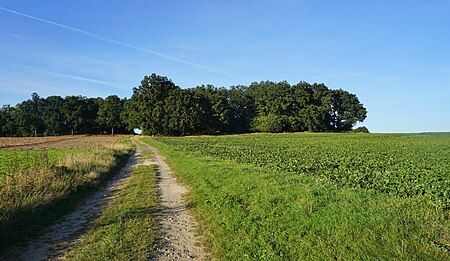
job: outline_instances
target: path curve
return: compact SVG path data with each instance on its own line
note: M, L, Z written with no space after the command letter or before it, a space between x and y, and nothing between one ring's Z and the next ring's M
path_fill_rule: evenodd
M157 165L157 184L159 191L159 201L161 205L160 216L160 223L164 233L163 241L157 255L153 260L206 260L206 255L202 247L200 238L195 235L194 230L197 226L197 224L193 217L189 214L188 205L183 196L189 191L188 188L178 183L171 169L166 162L166 158L160 154L157 149L141 141L137 141L153 152L154 156L152 164Z

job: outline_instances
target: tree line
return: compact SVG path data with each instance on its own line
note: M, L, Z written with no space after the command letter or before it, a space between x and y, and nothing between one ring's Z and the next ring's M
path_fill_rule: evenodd
M357 122L362 122L366 117L367 111L355 95L341 89L333 90L322 84L302 82L292 85L286 82L274 82L268 81L252 83L248 86L233 86L229 88L218 88L211 85L202 85L194 88L182 89L166 77L154 74L144 77L139 86L134 88L131 99L121 99L114 94L105 98L89 98L81 96L50 96L42 99L35 92L30 99L22 102L13 107L7 105L0 108L0 136L30 136L93 133L125 133L139 127L146 135L168 135L175 136L205 134L224 134L254 132L295 132L300 131L329 132L341 132L350 131Z
M5 104L0 110L0 136L54 136L72 134L85 134L118 133L129 133L120 117L125 99L121 99L115 95L108 96L106 99L100 98L89 98L82 96L68 96L64 98L57 96L50 96L46 98L41 98L38 94L33 93L30 99L22 102L13 107Z

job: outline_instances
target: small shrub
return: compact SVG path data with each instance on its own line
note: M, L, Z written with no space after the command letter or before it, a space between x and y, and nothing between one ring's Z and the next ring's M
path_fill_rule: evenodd
M353 130L352 131L352 132L359 133L369 133L369 131L367 127L363 126L357 128Z
M285 129L286 123L286 119L282 116L274 114L269 114L267 115L261 115L255 118L252 123L252 128L254 131L261 132L269 132L276 133L281 132Z

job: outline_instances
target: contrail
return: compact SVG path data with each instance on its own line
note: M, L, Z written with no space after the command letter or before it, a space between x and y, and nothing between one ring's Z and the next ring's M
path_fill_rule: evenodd
M68 74L52 71L46 70L39 68L34 67L21 64L13 64L16 66L33 70L43 73L49 74L54 76L66 78L81 81L98 84L107 86L112 87L119 90L124 90L124 89L114 85L114 84L108 82L86 77L76 75Z
M55 22L30 15L0 6L0 10L24 17L34 20L49 24L71 31L88 36L95 39L114 44L137 50L147 53L155 55L165 59L188 65L203 69L209 71L243 79L248 79L248 78L221 70L204 65L189 61L181 59L152 50L120 41L109 38L98 34L93 33L74 27Z

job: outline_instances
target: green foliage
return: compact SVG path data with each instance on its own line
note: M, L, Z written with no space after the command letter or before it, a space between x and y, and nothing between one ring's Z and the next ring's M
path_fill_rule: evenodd
M199 111L198 115L196 128L200 134L208 134L227 133L230 124L231 110L229 105L228 90L223 88L217 88L211 85L203 85L195 88L190 91L193 95Z
M97 134L103 132L104 128L113 130L118 133L127 133L124 126L124 122L121 118L123 100L114 95L107 97L105 101L101 98L89 98L81 96L68 96L64 98L57 96L50 96L46 98L42 98L34 92L31 99L18 104L14 107L4 106L0 109L0 136L53 136L71 134Z
M163 138L162 141L183 151L205 156L212 156L266 168L275 171L281 171L296 174L306 174L313 177L328 179L341 186L371 189L385 193L402 196L425 196L439 208L450 209L450 162L448 158L450 151L450 134L446 133L438 134L372 134L368 136L346 133L348 134L292 134L207 137L183 139Z
M417 147L428 148L426 152L435 151L431 157L441 154L441 160L448 151L448 136L379 136L374 139L364 140L361 135L334 134L268 135L252 135L217 137L145 139L161 151L168 159L177 177L191 187L190 199L200 225L199 230L213 256L219 260L449 260L450 256L445 250L450 234L448 214L430 205L425 197L399 197L371 190L338 186L319 172L324 169L337 170L334 166L328 165L329 160L334 161L333 154L341 161L351 161L351 157L362 152L367 159L364 164L376 171L375 163L386 167L385 158L402 152L406 148L396 148L413 142ZM412 165L421 166L424 153L415 157ZM359 164L351 164L343 166L347 172ZM361 151L355 151L352 145L354 141ZM415 154L407 151L405 158ZM343 145L350 145L348 152ZM433 162L433 166L444 162ZM302 166L306 171L298 171ZM404 140L397 144L396 139ZM393 146L386 146L393 141Z
M111 134L114 135L114 129L121 127L122 121L120 117L123 107L123 103L119 97L115 95L112 95L107 97L104 101L101 102L97 115L97 121L100 125L111 129Z
M369 133L369 131L367 127L363 126L357 128L351 131L357 133L359 132L362 133Z
M88 98L81 96L67 96L64 102L63 109L65 116L65 122L70 131L72 135L76 132L81 133L89 133L97 130L96 121L97 114L99 109L99 100L92 98Z
M241 133L248 132L251 128L251 122L255 115L255 108L254 97L248 92L248 87L244 86L233 86L228 90L229 95L228 99L230 116L229 119L230 123L229 132L234 133Z
M165 77L153 74L145 77L140 86L134 89L132 98L126 103L122 118L127 121L129 130L139 126L146 134L155 135L219 134L232 133L241 133L253 131L270 132L295 131L331 131L338 132L349 131L356 123L364 120L367 112L355 95L342 90L331 90L323 84L310 84L303 82L292 86L286 82L273 83L269 81L257 83L252 83L249 87L243 86L234 86L229 89L215 87L211 85L203 85L190 89L182 89Z
M13 136L17 135L17 129L15 117L16 113L16 109L13 107L8 106L10 105L4 105L0 110L0 136Z
M356 96L343 90L333 90L322 84L311 84L304 82L292 85L284 81L278 83L269 81L257 83L253 83L249 86L234 86L228 89L215 87L211 85L202 85L188 89L182 89L166 77L153 74L149 76L145 76L138 87L133 88L133 96L128 100L122 100L115 95L108 96L105 100L101 98L88 98L81 96L68 96L64 98L57 96L50 96L45 99L34 93L31 99L18 104L15 108L4 107L0 112L0 123L5 124L0 129L0 136L23 136L56 135L82 133L101 133L108 129L113 133L118 131L123 133L138 128L142 130L144 134L153 135L181 136L193 134L214 134L243 133L253 131L270 132L297 131L332 132L349 132L357 122L362 122L366 117L367 112Z
M354 125L358 122L362 122L366 117L367 111L362 105L354 94L351 94L343 90L339 89L340 90L332 90L331 93L331 117L332 121L331 124L334 131L350 131Z
M43 135L49 135L54 136L63 134L68 132L68 128L65 124L64 105L65 100L59 96L50 96L43 100L44 106L42 117L46 127Z
M267 115L262 115L255 118L254 119L252 123L252 130L256 131L257 132L270 132L274 133L281 132L286 129L285 128L286 123L285 122L285 117L271 113Z
M34 92L31 99L23 102L17 105L15 112L15 119L17 127L20 133L21 133L25 136L36 136L44 131L44 125L41 117L43 109L43 100Z
M133 94L130 100L126 102L124 115L126 115L127 119L125 119L130 129L138 127L144 131L144 134L152 135L159 134L165 134L165 128L168 124L168 114L169 110L166 106L167 99L173 91L179 88L173 84L170 80L164 77L153 74L150 76L145 76L139 87L133 88Z

